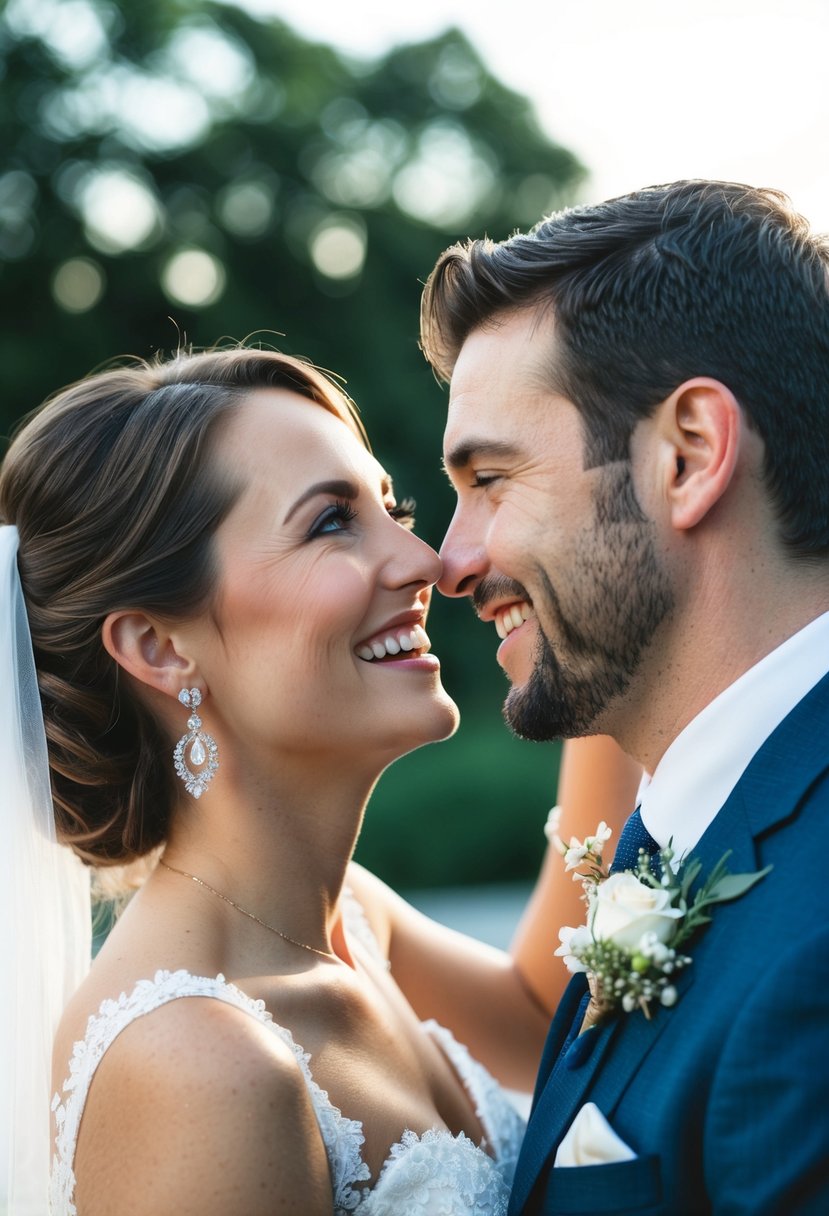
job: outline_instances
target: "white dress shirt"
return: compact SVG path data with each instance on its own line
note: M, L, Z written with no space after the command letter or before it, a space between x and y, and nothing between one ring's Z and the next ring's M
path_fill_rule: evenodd
M644 776L638 793L643 823L660 846L665 847L671 839L676 858L688 853L704 834L758 749L788 714L829 670L829 611L815 619L749 669L705 707L673 741L658 764L652 777Z

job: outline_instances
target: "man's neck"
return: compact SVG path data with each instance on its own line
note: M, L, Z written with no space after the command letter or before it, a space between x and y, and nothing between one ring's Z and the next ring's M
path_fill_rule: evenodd
M640 761L651 774L672 742L702 710L749 669L824 612L829 611L829 590L824 569L818 572L804 568L793 568L787 580L765 594L763 590L741 600L721 589L718 597L695 596L693 608L675 614L660 632L631 689L608 727L623 749Z

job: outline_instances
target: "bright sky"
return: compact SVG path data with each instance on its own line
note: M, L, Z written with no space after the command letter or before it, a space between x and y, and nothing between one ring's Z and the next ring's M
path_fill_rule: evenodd
M305 35L365 56L379 54L395 43L429 37L455 23L466 33L496 77L533 99L542 125L553 137L577 153L592 173L582 197L588 202L646 185L686 177L718 177L783 188L816 228L829 231L829 64L829 0L524 0L498 4L484 0L285 0L238 0L251 10L277 14Z

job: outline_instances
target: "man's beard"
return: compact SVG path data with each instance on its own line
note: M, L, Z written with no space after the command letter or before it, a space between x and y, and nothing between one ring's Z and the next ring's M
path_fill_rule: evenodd
M674 600L671 584L658 559L650 524L636 502L628 461L607 467L595 497L596 524L580 538L579 556L568 573L568 604L566 612L546 570L538 566L538 580L544 591L543 602L534 604L539 634L539 644L533 671L526 684L509 691L503 714L514 733L533 741L582 736L602 730L601 719L608 707L626 692L657 629L672 609ZM543 620L554 622L558 640L554 645L544 632Z

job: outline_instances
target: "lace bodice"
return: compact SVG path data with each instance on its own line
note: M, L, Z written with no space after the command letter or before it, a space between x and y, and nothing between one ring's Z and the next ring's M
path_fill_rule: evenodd
M447 1030L433 1021L423 1023L423 1030L438 1042L469 1094L486 1136L486 1147L478 1146L462 1133L456 1136L445 1130L431 1130L420 1136L408 1130L392 1149L375 1181L362 1157L364 1138L361 1123L340 1112L312 1077L311 1057L294 1040L290 1031L274 1022L263 1001L251 999L222 976L197 977L184 970L157 972L153 978L139 981L131 992L103 1002L98 1013L89 1019L85 1038L74 1045L69 1076L52 1103L57 1129L50 1190L52 1216L76 1216L73 1165L79 1125L92 1078L107 1049L126 1025L173 1000L190 996L211 997L233 1005L264 1024L292 1049L307 1086L328 1158L334 1199L333 1216L356 1212L368 1216L504 1216L525 1124L491 1076ZM347 928L351 935L378 950L357 901L346 902Z

